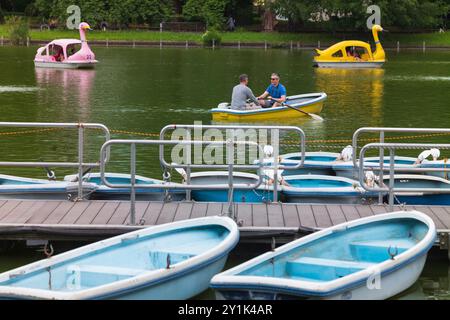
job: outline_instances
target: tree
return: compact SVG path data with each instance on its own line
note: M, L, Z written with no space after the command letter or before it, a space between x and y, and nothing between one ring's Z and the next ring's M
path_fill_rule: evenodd
M448 14L449 4L449 0L379 0L375 1L369 0L318 0L314 1L302 0L275 0L273 7L276 11L286 17L292 22L302 25L309 23L319 23L322 28L334 30L336 29L361 30L365 29L366 25L366 20L368 16L366 12L367 7L372 4L378 5L381 10L382 25L396 26L404 28L432 28L442 25L446 15Z
M215 28L219 29L223 26L224 20L225 7L228 1L226 0L188 0L183 8L183 13L184 17L190 20L197 20L204 21L207 25L208 28Z

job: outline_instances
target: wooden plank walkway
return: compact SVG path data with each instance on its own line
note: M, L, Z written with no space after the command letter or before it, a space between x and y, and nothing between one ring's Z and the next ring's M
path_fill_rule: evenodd
M129 213L130 205L129 201L88 201L76 202L52 200L0 200L0 240L14 239L83 240L94 240L118 234L146 226L171 222L185 219L224 214L227 210L227 204L222 203L182 202L154 202L140 201L136 202L136 222L138 226L129 225L130 218ZM286 236L295 238L318 229L329 227L340 223L364 217L388 212L388 207L379 205L339 205L315 204L317 205L280 203L266 204L256 204L240 203L235 206L243 240ZM415 209L425 213L433 219L440 233L450 234L450 207L436 206L407 206L406 209ZM402 210L399 206L395 210Z

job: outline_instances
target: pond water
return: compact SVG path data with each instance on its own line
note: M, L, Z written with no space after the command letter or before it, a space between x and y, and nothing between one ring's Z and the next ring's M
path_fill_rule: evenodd
M249 85L257 96L268 86L271 72L280 72L282 82L286 87L289 95L312 92L326 92L328 97L321 115L326 121L319 122L306 118L296 120L288 119L282 123L301 127L312 142L308 144L308 151L339 151L348 144L355 129L368 126L423 127L449 128L450 124L450 51L417 51L387 52L388 61L382 70L347 70L317 69L312 67L312 51L247 49L174 49L144 48L93 48L100 62L95 70L67 70L35 69L32 63L36 48L0 47L0 121L55 122L95 122L104 124L113 131L113 138L156 138L161 128L168 124L191 124L195 121L211 124L209 109L231 99L231 91L240 73L247 73L250 77ZM1 161L77 161L76 135L68 131L47 131L32 133L11 134L16 128L0 128ZM429 259L420 281L410 291L396 298L446 299L450 298L448 260ZM156 148L138 156L138 173L156 178L162 178ZM27 251L15 255L0 255L0 272L36 259L35 255ZM102 140L97 131L86 137L87 143L85 152L87 160L97 161ZM46 172L40 168L34 169L2 168L1 173L43 177ZM111 165L111 171L129 172L129 157L119 152ZM416 140L423 142L448 142L446 136L434 136ZM60 169L55 171L59 178L73 171ZM449 150L441 150L442 157L450 157ZM294 151L293 146L285 146L282 152ZM421 151L409 153L414 156ZM235 264L240 260L231 260Z

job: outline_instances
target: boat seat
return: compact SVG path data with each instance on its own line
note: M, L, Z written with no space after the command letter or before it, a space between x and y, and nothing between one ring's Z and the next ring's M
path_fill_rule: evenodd
M286 267L286 273L293 278L304 278L314 280L328 281L343 277L353 273L367 268L375 264L373 263L330 259L309 257L302 257L297 259L287 262Z
M186 260L194 256L195 256L195 254L185 253L180 253L169 251L151 251L149 252L150 264L150 268L155 269L165 268L167 267L168 259L168 255L170 260L170 265L174 265L175 264Z
M406 239L402 238L400 239L374 240L368 241L356 241L350 243L350 250L354 258L358 260L370 262L377 263L384 261L391 258L389 251L393 254L397 255L407 250L416 244L412 239Z
M77 290L81 288L85 288L94 287L133 277L148 271L144 269L140 269L110 266L98 265L79 265L75 264L73 265L69 265L66 270L67 277L65 284L68 290Z

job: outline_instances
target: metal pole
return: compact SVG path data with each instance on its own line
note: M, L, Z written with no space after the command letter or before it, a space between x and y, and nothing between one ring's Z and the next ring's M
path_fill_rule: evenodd
M400 43L401 42L397 41L397 53L401 52L400 51Z
M240 39L238 42L238 49L241 49Z
M233 140L228 140L227 143L227 151L228 173L228 184L229 188L228 193L228 213L229 217L235 219L234 215L233 190L233 172L234 152L233 154L234 148L234 137Z
M427 42L423 41L423 50L424 54L426 50L426 43Z
M135 40L133 40L133 47L134 49L136 45L135 44Z
M293 48L293 42L291 39L290 44L290 49L292 52Z
M389 184L389 209L392 213L393 210L394 200L394 195L393 191L394 185L394 170L395 152L393 148L390 148L390 169L389 173L390 177Z
M266 51L267 49L267 40L265 40L265 46L264 47Z
M192 164L191 151L191 145L188 145L187 148L186 163L187 161L188 166L186 169L186 176L187 174L186 180L186 184L190 185L191 177L191 169L190 165ZM191 199L191 190L187 189L186 192L186 200L190 201ZM191 140L191 130L187 130L186 132L188 133L188 139L186 140Z
M136 147L135 143L132 143L131 146L130 167L131 165L131 185L130 206L130 223L131 225L135 225L135 200L136 196L135 191L135 185L136 165Z
M84 142L84 129L82 124L80 122L78 129L78 133L79 137L78 142L78 158L79 162L78 169L78 200L82 200L83 194L82 195L83 171L83 164L84 150L83 146Z
M320 49L320 40L318 40L318 49Z
M188 40L186 40L185 48L188 49Z
M380 163L379 182L380 187L382 186L383 182L383 175L384 157L384 148L380 147L379 151ZM385 131L381 131L380 134L380 143L384 143L384 137L385 139L384 132ZM378 198L379 205L383 203L383 195L380 191Z
M279 152L278 148L279 144L278 130L271 130L271 134L272 146L276 146L274 148L274 155L273 153L274 159L274 183L273 198L273 202L278 202L278 158Z
M5 45L4 44L4 36L1 36L1 46Z
M212 39L212 48L215 49L215 39Z
M107 37L106 42L106 46L108 49L109 45L109 40Z

